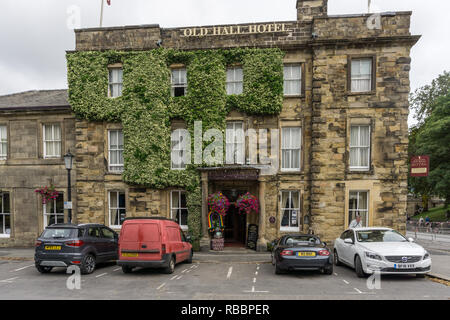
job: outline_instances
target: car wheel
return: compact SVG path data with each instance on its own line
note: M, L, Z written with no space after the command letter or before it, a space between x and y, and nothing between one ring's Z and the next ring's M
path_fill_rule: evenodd
M277 263L275 263L275 274L284 274L284 270L279 267Z
M416 274L416 277L419 278L425 278L425 274Z
M191 250L189 257L186 261L187 264L192 264L193 257L193 253Z
M46 273L50 273L52 271L53 267L46 266L42 266L36 265L36 270L37 268L38 272L45 274Z
M133 268L128 266L122 266L122 269L123 273L128 274L132 272Z
M172 274L175 270L175 259L176 258L172 257L171 258L168 265L164 270L164 273L167 274Z
M337 251L338 250L334 250L334 264L337 266L341 266L342 264L339 259L339 257Z
M363 269L360 257L358 256L356 256L355 261L355 269L356 273L359 278L363 278L367 276L366 275Z
M330 266L325 268L324 269L324 273L327 275L332 275L333 273L333 265Z
M95 270L96 266L96 261L95 257L91 254L87 254L83 259L81 266L81 273L84 274L90 274Z

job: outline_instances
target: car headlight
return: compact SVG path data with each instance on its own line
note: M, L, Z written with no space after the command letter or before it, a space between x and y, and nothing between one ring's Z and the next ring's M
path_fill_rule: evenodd
M426 260L431 258L430 254L427 252L426 252L423 258L423 260Z
M376 260L380 260L381 262L382 258L381 256L371 252L365 252L366 257L370 259Z

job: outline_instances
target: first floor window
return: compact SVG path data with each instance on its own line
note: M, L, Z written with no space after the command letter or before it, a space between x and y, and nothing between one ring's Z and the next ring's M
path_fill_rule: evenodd
M44 228L51 225L56 224L60 224L64 223L64 198L62 193L59 193L58 197L54 200L52 200L44 204Z
M124 138L122 130L110 130L109 133L109 172L122 172L124 168L124 156L123 154L124 150Z
M351 126L350 149L350 168L356 170L368 170L370 166L369 164L370 158L370 126L366 125L362 126Z
M369 196L369 191L350 191L349 196L349 225L357 216L361 216L361 223L362 227L368 227L368 218L369 210L368 212Z
M44 151L44 158L57 158L61 157L61 128L59 124L53 124L49 125L43 125L43 139L44 143L43 147Z
M10 198L9 193L3 192L0 191L0 237L9 237L11 233L11 222L10 217L11 213L10 206Z
M372 68L373 62L372 58L366 58L362 59L351 59L351 92L359 93L360 92L370 92L372 89L372 75L373 71Z
M171 218L175 220L181 227L186 228L187 228L188 224L188 212L186 198L186 192L182 191L172 191L171 194Z
M281 191L281 211L282 216L281 223L281 230L292 231L298 231L300 225L299 221L300 221L300 191Z
M111 227L121 227L126 217L125 192L117 191L110 191L109 194L109 223Z
M7 158L7 127L5 126L0 126L0 160L6 160Z
M300 171L301 145L301 127L289 127L287 128L282 128L282 164L281 168L285 171Z

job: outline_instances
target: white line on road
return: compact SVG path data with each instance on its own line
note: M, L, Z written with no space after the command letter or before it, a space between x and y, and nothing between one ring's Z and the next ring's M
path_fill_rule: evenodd
M359 289L355 288L354 289L354 290L361 294L362 293Z
M182 278L181 274L177 279L176 277L176 280L180 280Z
M333 274L336 276L338 276L338 274L336 273Z
M112 271L115 272L121 270L121 268L118 268L116 269Z
M171 281L178 277L178 275L173 276L170 280L171 280Z
M253 283L256 283L256 278L254 278L253 281Z
M349 283L349 282L345 280L341 280L348 285Z
M256 270L255 275L258 275L258 271L257 272Z
M185 273L188 269L186 269L181 272L181 273Z
M192 272L191 271L191 270L187 270L186 273Z
M30 266L26 266L21 268L16 269L10 272L15 272L23 270L30 267L33 267L35 265L28 265Z
M13 281L19 278L20 277L16 277L12 278L3 280L0 281L0 283L12 283L12 281Z
M96 278L102 277L103 276L108 274L106 273L102 273L104 274L97 275Z
M162 284L156 289L159 290L167 284L165 283Z
M233 267L231 266L228 271L227 278L228 279L232 278L231 277L232 271L233 271Z

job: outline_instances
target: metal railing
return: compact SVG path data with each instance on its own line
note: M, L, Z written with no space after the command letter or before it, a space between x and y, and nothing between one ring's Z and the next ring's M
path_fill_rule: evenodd
M418 235L422 235L426 236L426 238L430 237L430 240L434 241L439 240L437 237L442 236L449 240L450 240L450 222L438 222L420 223L417 221L408 221L407 224L407 231L414 232L416 240L418 239Z

